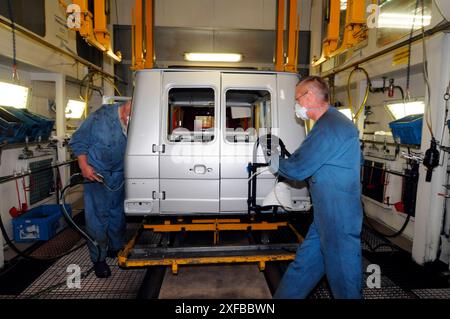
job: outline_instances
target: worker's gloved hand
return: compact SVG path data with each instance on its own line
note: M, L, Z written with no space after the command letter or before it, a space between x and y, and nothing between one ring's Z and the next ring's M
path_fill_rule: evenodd
M269 171L274 174L276 174L278 172L279 166L279 158L278 154L272 154L270 158L269 167Z

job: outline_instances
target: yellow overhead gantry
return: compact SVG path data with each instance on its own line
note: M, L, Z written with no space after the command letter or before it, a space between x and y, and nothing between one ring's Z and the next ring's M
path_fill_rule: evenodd
M87 43L95 47L109 56L116 62L122 62L122 57L120 52L114 53L111 44L111 37L107 28L107 19L105 9L105 0L94 0L94 13L90 13L88 6L88 0L72 0L72 4L76 6L69 5L68 6L64 0L59 0L60 5L65 8L67 14L75 15L79 15L79 25L75 24L71 29L79 32L80 34Z
M365 1L355 0L348 0L347 5L345 27L341 46L338 48L340 26L340 0L330 0L329 17L327 35L323 42L322 53L321 57L312 61L312 66L317 67L318 66L327 60L344 52L367 38L367 31L365 13Z

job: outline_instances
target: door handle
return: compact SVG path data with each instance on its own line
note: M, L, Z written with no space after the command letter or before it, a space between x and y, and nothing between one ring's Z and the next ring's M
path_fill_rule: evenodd
M192 168L188 170L195 173L195 174L199 174L203 175L207 173L207 172L211 172L214 170L211 168L206 167L206 165L199 164L197 165L196 165Z

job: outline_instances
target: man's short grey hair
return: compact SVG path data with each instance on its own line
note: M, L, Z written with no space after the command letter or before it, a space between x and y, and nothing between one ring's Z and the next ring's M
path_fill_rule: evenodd
M301 85L306 85L306 86L315 88L316 92L316 93L320 94L323 100L323 101L328 102L329 100L329 89L327 83L321 77L317 76L308 76L302 79L301 79L297 85L297 87Z

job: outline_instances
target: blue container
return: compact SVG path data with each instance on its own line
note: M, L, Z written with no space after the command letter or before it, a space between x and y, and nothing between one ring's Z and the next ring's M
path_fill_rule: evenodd
M17 143L25 141L26 133L26 128L22 120L13 115L7 108L0 107L0 144L5 142L10 143Z
M62 214L60 206L56 204L51 205L42 205L32 209L26 213L12 220L14 235L14 240L17 242L28 242L40 240L48 240L55 236L62 228L64 224L62 220L64 218ZM66 204L65 207L70 216L71 214L71 206Z
M10 107L4 107L6 110L22 121L26 129L26 136L28 136L30 142L38 141L40 136L42 141L48 140L49 138L55 122L53 119L46 118L37 114L31 112L25 109L17 109Z
M421 143L422 132L423 118L423 114L418 114L416 115L410 115L405 117L389 123L393 136L396 141L400 140L400 144L420 145Z

